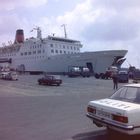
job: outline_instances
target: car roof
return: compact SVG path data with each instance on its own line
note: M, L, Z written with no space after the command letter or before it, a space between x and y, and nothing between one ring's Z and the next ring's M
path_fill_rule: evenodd
M140 83L135 83L137 84L131 84L123 85L126 87L135 87L140 88Z

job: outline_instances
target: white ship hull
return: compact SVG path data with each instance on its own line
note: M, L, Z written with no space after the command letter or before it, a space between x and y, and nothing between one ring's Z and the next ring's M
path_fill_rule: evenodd
M44 72L59 73L68 72L69 65L70 66L86 66L90 65L91 66L94 73L104 73L108 67L112 65L115 57L119 56L124 57L127 51L125 50L111 50L109 51L90 52L86 52L77 54L69 54L57 55L49 57L49 59L41 59L37 60L33 59L27 59L26 61L18 58L12 58L11 68L12 67L17 69L22 63L25 67L25 71L38 72Z

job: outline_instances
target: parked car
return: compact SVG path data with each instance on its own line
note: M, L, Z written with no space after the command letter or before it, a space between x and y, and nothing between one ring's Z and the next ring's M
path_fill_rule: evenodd
M43 84L48 85L55 85L60 86L58 85L62 84L62 80L61 80L59 75L43 75L45 76L39 79L38 80L39 85Z
M6 80L18 80L18 76L16 72L1 72L0 74L0 78Z
M127 134L131 135L136 134L140 134L140 84L128 84L130 85L126 85L117 90L112 96L108 98L91 101L88 103L87 110L87 117L89 117L93 122L95 124L99 127L103 127L104 126L108 128L108 130L114 130Z
M1 72L0 75L0 79L4 79L7 74L7 72Z

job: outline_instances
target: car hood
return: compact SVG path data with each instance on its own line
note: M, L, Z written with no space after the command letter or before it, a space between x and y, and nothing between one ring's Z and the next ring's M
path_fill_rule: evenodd
M117 110L127 111L134 110L139 108L140 110L140 104L133 103L121 101L120 100L116 100L107 98L98 100L91 101L90 100L89 105L97 107L102 107L106 109L111 108L109 109L113 108L115 112L115 108Z

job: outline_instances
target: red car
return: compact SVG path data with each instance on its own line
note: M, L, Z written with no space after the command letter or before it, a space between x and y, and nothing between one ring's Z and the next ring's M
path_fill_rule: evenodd
M38 80L39 85L43 84L46 85L55 85L60 86L58 85L62 84L62 80L61 80L59 75L45 75L45 76L39 79Z

